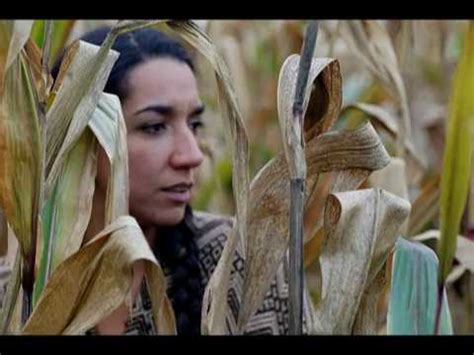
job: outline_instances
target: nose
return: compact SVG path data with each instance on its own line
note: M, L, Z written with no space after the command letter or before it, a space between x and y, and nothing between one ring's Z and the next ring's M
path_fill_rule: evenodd
M172 156L171 154L170 162L173 168L178 169L191 169L199 167L203 161L204 157L202 152L200 148L196 137L192 131L187 126L183 129L176 136L174 142L174 148Z

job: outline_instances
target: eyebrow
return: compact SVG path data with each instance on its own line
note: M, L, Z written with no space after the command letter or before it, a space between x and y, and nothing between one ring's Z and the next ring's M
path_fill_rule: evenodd
M175 109L171 106L167 105L155 104L157 105L151 105L139 110L134 113L134 115L137 115L141 113L150 111L163 115L169 115L173 113ZM190 117L201 115L205 110L205 105L201 104L191 112Z

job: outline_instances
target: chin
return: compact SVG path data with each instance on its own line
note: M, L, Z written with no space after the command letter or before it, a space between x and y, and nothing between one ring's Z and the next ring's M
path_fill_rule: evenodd
M168 208L167 209L158 211L155 214L153 220L154 224L161 226L171 226L179 224L184 219L185 213L185 206L180 207Z

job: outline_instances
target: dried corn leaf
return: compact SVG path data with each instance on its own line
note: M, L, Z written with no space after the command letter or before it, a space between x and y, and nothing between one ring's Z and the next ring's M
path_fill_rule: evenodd
M204 294L201 316L201 334L206 335L228 335L234 333L236 329L228 329L226 322L227 308L228 308L227 299L230 281L232 265L235 255L234 253L237 248L239 242L236 228L233 227L221 255L218 263L209 281Z
M33 284L34 261L37 237L41 232L38 214L41 203L43 185L42 181L43 163L43 139L39 120L38 101L31 72L24 51L21 51L13 61L5 75L4 92L0 102L0 202L7 220L19 242L22 255L25 259L23 267L23 285L29 289Z
M137 222L131 216L122 216L117 219L87 244L58 267L49 281L31 316L23 329L23 334L80 334L93 327L121 305L130 303L133 276L132 269L135 262L144 261L154 272L149 274L154 278L153 289L151 293L154 306L154 316L157 329L159 334L173 334L175 330L174 319L170 305L165 296L166 288L164 276Z
M309 144L307 146L308 181L313 180L318 173L325 172L334 171L334 181L331 187L331 192L340 192L355 189L367 178L370 172L381 169L387 165L390 161L389 156L374 129L369 122L354 130L348 130L329 132L320 136ZM313 221L318 224L308 230L318 229L323 224ZM313 236L310 233L306 242ZM307 203L306 208L312 208Z
M303 108L304 116L304 140L307 142L316 136L329 130L333 125L340 111L342 95L340 91L342 84L342 80L338 61L331 58L319 58L312 61L308 76L308 85L304 94ZM301 130L294 126L288 126L293 120L292 104L294 99L300 56L295 54L287 58L283 64L279 75L277 99L279 121L282 128L282 138L284 142L284 153L287 161L291 161L293 157L288 150L290 145L296 146L289 141L296 138L299 142L296 132ZM292 162L292 167L290 167L290 176L296 174L296 167L303 163ZM321 74L320 80L316 79ZM291 170L295 170L292 175Z
M140 29L140 28L149 27L165 22L167 20L161 19L159 20L121 20L114 26L112 30L113 36L117 36L124 33L134 31Z
M45 206L42 217L43 221L43 236L39 246L39 268L35 284L34 305L41 293L50 275L59 264L79 249L82 243L84 234L88 224L92 208L92 200L94 191L96 171L96 143L91 132L87 130L77 142L67 155L63 169L57 181L56 186Z
M387 260L374 279L367 287L364 291L354 324L352 331L352 335L376 335L379 331L381 312L383 315L383 309L381 310L381 304L384 300L383 297L385 297L389 290L390 282L390 278L386 271L386 263L391 262L387 256Z
M340 28L342 35L352 52L362 60L368 68L385 86L396 100L401 113L401 118L399 126L400 135L397 141L398 152L403 158L404 145L405 141L410 140L411 130L410 115L405 87L403 81L399 68L395 52L390 38L385 27L377 21L357 20L352 21L342 21Z
M46 75L42 66L42 54L40 50L31 38L26 43L24 48L28 64L30 67L32 75L37 91L39 101L42 106L46 108L49 91L52 85L52 78L50 74ZM42 122L44 122L44 118L42 116Z
M84 234L88 225L91 213L94 191L96 171L97 140L105 151L111 167L106 198L105 225L109 224L121 215L128 215L128 164L126 147L127 143L125 123L122 114L120 101L115 95L101 94L100 101L89 122L90 129L86 129L79 140L71 150L65 160L64 166L50 200L45 207L44 216L44 239L39 274L35 287L35 297L39 296L51 272L62 262L79 249L83 242Z
M383 297L388 294L390 283L390 274L387 275L386 268L381 268L373 281L369 280L369 284L364 293L353 330L353 334L377 334L380 314L385 311L380 309L380 303L384 301ZM406 185L405 172L405 161L399 158L391 158L390 163L380 170L373 172L370 176L369 181L371 186L380 188L409 202L408 193L408 189ZM380 245L376 244L375 249L382 247L379 251L384 258L393 250L392 244ZM398 234L404 235L406 231L408 223L408 218L398 228ZM377 260L376 255L373 260Z
M64 49L77 21L78 20L57 20L53 22L55 23L54 29L51 40L51 53L48 64L53 65L58 56Z
M233 189L236 208L236 221L232 233L227 241L216 269L208 283L203 300L202 329L202 334L225 334L227 331L225 323L225 310L227 306L227 295L231 266L235 250L239 240L245 247L247 236L247 209L249 190L248 161L248 146L247 135L242 117L227 67L209 38L192 22L169 22L169 26L203 55L210 63L215 72L219 96L219 102L221 110L225 118L226 133L231 150L233 166L232 175Z
M399 237L397 243L392 270L392 281L387 320L387 334L392 335L432 335L435 323L435 314L437 293L437 275L438 261L434 251L420 243L414 243ZM445 292L443 293L443 300L440 333L447 335L452 334L451 318Z
M246 278L244 284L242 303L240 314L242 328L256 310L263 298L276 271L284 256L288 243L288 223L287 219L289 208L289 174L282 154L269 162L259 173L252 182L251 189L248 254L246 262ZM389 158L375 131L369 123L354 131L328 132L316 137L311 141L306 143L305 153L308 170L308 182L315 183L317 175L323 172L338 171L335 188L339 189L350 188L361 183L367 176L370 171L382 168L389 162ZM265 223L270 224L265 234L261 230ZM308 192L314 187L308 183Z
M46 149L46 179L45 196L48 198L60 173L66 156L82 134L97 105L100 96L114 63L118 57L118 53L111 51L112 41L107 39L100 48L94 45L81 41L76 42L70 49L63 62L58 77L58 82L53 89L54 100L47 114L47 135L49 139Z
M398 158L391 158L390 163L386 167L371 174L369 180L370 186L380 188L404 199L409 201L407 181L406 180L405 160ZM399 229L399 234L406 235L408 227L408 218Z
M238 323L238 331L242 332L247 322L258 307L286 251L288 242L289 174L285 156L281 154L263 167L252 181L248 231L248 242L246 250L247 258L244 279L244 285ZM305 138L309 139L329 129L335 121L340 108L341 90L341 80L338 62L332 59L325 58L313 61L309 71L308 85L303 106L303 113L305 117ZM291 119L293 118L291 109L296 83L296 72L298 68L299 56L295 55L286 60L280 73L278 101L279 114ZM311 95L312 89L320 74L321 95ZM316 181L316 176L308 181L311 190ZM268 225L268 231L260 227L264 225ZM269 248L265 248L268 242Z
M247 75L245 68L240 45L236 38L225 34L219 41L219 46L222 51L223 57L228 65L231 75L235 82L235 90L241 107L243 118L248 120L250 117L251 99L249 90Z
M325 229L328 233L320 259L323 279L321 301L315 306L314 327L312 332L318 334L351 334L365 288L372 284L385 262L388 254L395 244L399 225L408 217L410 206L408 202L396 196L379 189L369 189L332 194L328 197L325 216Z
M380 140L376 132L370 123L367 123L355 130L339 131L334 131L328 132L317 137L314 140L307 144L306 151L308 170L308 175L314 175L315 173L349 169L347 168L356 169L378 170L386 166L390 161L389 157Z
M309 102L305 102L305 125L306 157L308 169L307 184L307 191L312 191L317 180L317 173L338 170L346 164L338 158L336 153L330 157L323 155L335 149L326 149L324 145L342 139L352 139L354 144L360 136L365 136L360 140L369 139L366 143L372 142L369 137L371 128L367 126L361 129L365 133L357 133L358 138L348 131L341 134L337 132L333 133L327 133L325 137L315 138L330 129L338 115L341 101L341 79L338 61L329 59L314 59L310 70L309 81L314 85L318 85L318 94L310 97ZM252 218L256 219L263 218L277 212L280 207L279 200L280 196L276 184L286 184L283 180L288 178L288 169L285 165L284 156L280 154L259 171L253 179L252 186L253 194L265 195L267 190L276 195L275 201L272 196L268 200L262 201L265 206L261 213L265 212L265 215L251 213ZM282 115L292 115L291 108L296 80L296 72L298 63L297 58L287 62L286 69L282 68L285 72L284 76L289 78L280 80L281 85L279 93L281 103L280 107ZM252 196L253 201L252 210L256 210L258 202L257 196ZM338 144L334 143L331 148Z
M440 176L438 175L430 179L421 187L421 191L413 203L413 206L409 222L408 232L408 236L413 236L421 232L428 222L434 219L439 209L440 186Z
M321 295L322 276L319 260L325 238L323 225L324 221L323 216L325 203L329 193L343 192L357 189L366 181L372 170L380 167L376 165L374 166L367 166L367 169L353 168L332 172L333 180L328 188L321 193L313 192L312 199L321 201L316 206L312 203L306 205L305 218L304 261L305 268L311 268L312 272L307 274L306 278L308 286L313 293L315 302L319 302ZM377 164L379 163L371 159L367 159L368 164Z
M322 208L320 211L316 210L314 200L318 199L324 208L325 202L329 193L343 192L356 189L367 179L371 172L384 168L390 161L388 154L380 141L376 132L370 124L366 123L357 129L338 132L329 132L320 138L332 136L332 144L328 139L320 141L317 145L308 145L307 149L311 149L320 145L327 146L334 156L326 158L332 164L336 162L336 154L341 154L336 149L346 146L347 148L345 154L349 154L352 156L347 155L344 168L338 167L332 168L333 181L323 193L313 192L305 207L305 244L304 248L305 266L313 263L319 256L323 240L322 227L323 229ZM313 159L315 164L322 163L326 159L323 154L319 154L321 157L317 159ZM309 176L316 175L310 166L310 171ZM345 140L348 144L343 143ZM357 154L351 154L357 152Z
M370 120L376 128L378 130L382 130L388 133L393 140L397 140L399 136L399 131L396 119L387 111L383 108L379 106L366 103L359 102L354 104L348 105L343 108L343 112L350 109L354 109L359 110L369 116ZM427 168L426 163L420 156L410 141L406 140L405 143L405 148L407 153L405 158L407 163L407 177L410 184L418 184Z
M164 20L147 21L143 20L135 21L129 21L120 21L110 32L100 47L81 41L77 41L70 48L63 61L51 96L52 104L47 114L47 133L50 138L46 149L47 165L46 197L50 194L58 175L67 153L81 135L96 107L111 70L119 54L111 49L116 38L119 34L141 28L151 26Z
M372 127L368 124L352 132L330 132L320 135L331 127L337 117L340 107L340 86L341 80L337 61L325 58L313 60L309 75L310 86L305 94L304 108L305 112L305 124L307 179L307 191L313 191L319 173L350 168L373 169L381 168L388 163L388 156ZM240 332L260 304L278 267L282 260L288 244L288 225L289 197L288 170L284 159L282 155L268 163L252 181L249 220L249 237L243 293L239 324ZM292 117L292 106L299 56L290 56L282 68L279 84L279 113L288 120ZM264 234L260 227L268 223L268 230ZM318 87L313 96L310 95L316 83ZM319 72L322 76L317 80Z
M457 236L468 193L469 185L470 166L473 147L472 133L474 129L474 101L471 96L474 91L474 22L471 21L465 34L463 50L455 73L452 92L449 105L449 117L446 134L446 142L443 160L443 171L441 177L440 215L440 227L441 235L437 251L440 266L438 282L441 286L451 270L453 258L455 253Z
M42 244L39 274L35 287L35 301L42 291L51 272L61 262L78 249L82 243L83 235L88 224L91 209L95 175L95 141L90 133L85 132L87 124L92 117L111 68L118 56L115 52L108 54L105 50L110 44L105 44L101 48L79 41L66 55L61 74L65 78L58 80L61 84L48 115L48 134L53 135L49 141L50 154L48 162L52 164L50 173L47 179L47 198L44 211L45 225L45 236ZM61 144L57 156L53 155L54 146L52 142ZM69 96L77 93L72 101ZM93 67L96 71L87 72ZM122 214L128 214L125 210Z
M117 218L122 215L128 214L129 208L128 156L127 149L126 125L123 116L119 99L115 95L102 94L99 104L92 118L89 122L89 125L106 154L109 160L110 167L108 188L106 198L105 224L108 224Z
M329 185L322 192L314 191L311 195L313 201L305 206L305 217L304 262L306 267L315 262L319 257L324 239L323 220L324 208L327 196L332 193L354 190L358 189L367 179L372 171L381 167L377 165L373 166L368 165L366 169L354 168L348 168L344 170L331 172L332 180ZM380 164L376 161L369 159L366 163L373 164Z
M29 37L33 21L29 20L2 20L0 23L0 96L3 96L4 83L4 79L7 71L19 55Z

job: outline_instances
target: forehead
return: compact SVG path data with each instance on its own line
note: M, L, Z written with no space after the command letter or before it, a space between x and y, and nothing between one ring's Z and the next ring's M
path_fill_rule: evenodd
M128 75L127 86L128 84L126 101L128 105L137 106L160 103L166 103L174 106L196 104L200 102L199 99L196 80L192 71L186 63L170 58L154 58L138 65L132 69Z

